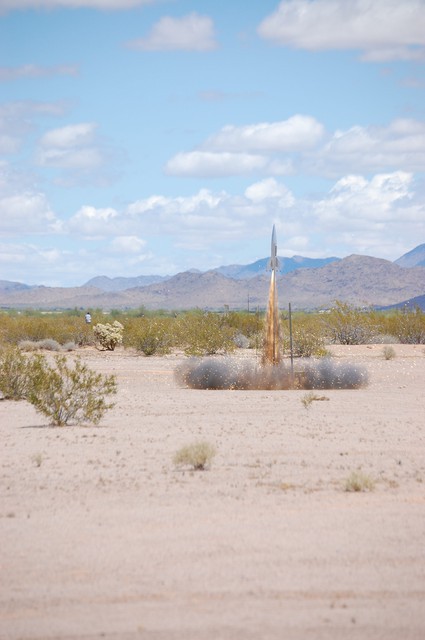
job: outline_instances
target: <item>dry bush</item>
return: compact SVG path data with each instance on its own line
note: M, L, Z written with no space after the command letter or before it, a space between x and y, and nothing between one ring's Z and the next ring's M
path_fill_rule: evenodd
M353 471L350 475L345 481L344 486L344 490L347 492L359 492L372 491L375 486L375 481L369 476L359 471Z
M301 402L306 409L308 409L314 401L327 401L330 399L326 396L320 396L312 391L310 391L301 398Z
M204 441L199 441L185 446L178 450L173 457L173 461L176 466L187 466L191 467L195 470L205 470L210 465L213 458L216 454L216 450L214 446L208 442Z
M396 353L393 347L387 345L383 348L382 353L385 360L389 360L395 358L396 354Z

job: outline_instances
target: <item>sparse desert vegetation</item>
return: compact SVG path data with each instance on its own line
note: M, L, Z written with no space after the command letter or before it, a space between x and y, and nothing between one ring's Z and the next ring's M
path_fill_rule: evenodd
M357 492L372 491L375 487L375 480L369 475L363 472L359 471L353 471L346 479L344 483L344 490L347 492Z
M55 355L51 364L42 353L26 355L19 348L13 347L0 348L0 391L5 399L25 400L32 404L36 410L50 419L52 425L61 426L71 423L85 423L98 424L106 411L113 407L113 403L108 403L105 397L116 393L116 383L114 375L104 376L91 370L77 357L71 365L64 355Z
M113 351L100 350L87 343L70 352L64 350L68 334L59 352L46 350L24 351L11 341L3 341L2 353L13 348L10 372L20 362L41 357L55 370L58 356L74 371L76 358L93 373L117 378L114 406L104 413L99 426L50 428L51 419L26 401L0 400L0 427L2 502L0 509L2 566L8 579L0 585L1 633L10 640L73 636L76 640L91 635L115 637L161 635L173 638L176 619L188 638L215 638L224 629L238 635L281 638L282 616L291 621L299 638L308 638L312 625L328 637L374 638L378 627L385 638L422 637L425 631L423 608L423 387L425 357L423 345L396 343L397 359L383 360L383 344L348 345L326 344L330 357L313 359L324 366L322 373L344 373L347 366L369 371L370 383L353 389L311 390L312 396L327 395L329 402L310 401L308 413L302 407L303 390L192 389L178 385L173 375L177 367L190 361L174 341L169 352L144 357L144 352L126 342L139 318L118 319L124 327L122 344ZM183 443L212 442L219 452L207 473L197 471L191 462L176 469L172 459ZM237 348L229 355L215 354L215 362L233 361L238 368L259 358L255 348ZM173 327L176 319L165 316L163 330ZM114 317L97 318L93 321L114 321ZM351 477L354 469L366 478ZM252 613L259 624L251 628ZM86 331L81 317L79 330Z
M173 457L173 461L176 466L188 466L196 470L204 470L209 467L216 453L216 447L207 441L197 441L184 446L177 451Z
M147 356L168 354L174 350L182 351L187 355L203 356L215 354L232 353L238 348L261 349L264 330L265 312L233 312L217 313L194 310L179 313L151 312L144 310L123 312L114 311L109 314L92 310L92 325L86 325L83 310L48 314L34 311L16 312L0 312L0 344L20 345L24 349L66 350L73 344L76 348L97 345L106 350L113 350L122 344L124 348L132 348ZM418 308L385 312L357 308L344 303L336 302L334 307L326 312L294 313L292 321L293 329L293 357L321 357L329 354L328 344L356 345L378 343L425 344L425 313ZM288 315L286 311L281 311L282 347L284 355L289 355L289 338Z

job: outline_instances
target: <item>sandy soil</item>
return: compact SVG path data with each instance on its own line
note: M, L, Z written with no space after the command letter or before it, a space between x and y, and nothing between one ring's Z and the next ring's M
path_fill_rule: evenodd
M334 347L335 358L367 365L371 379L367 389L319 392L330 400L303 405L304 391L202 391L178 388L172 373L182 357L146 358L122 350L110 353L87 349L80 352L91 368L117 376L119 388L115 407L106 414L100 426L52 428L28 403L0 401L1 460L0 465L0 636L2 640L166 639L171 640L295 639L422 640L425 636L425 347L395 344L396 358L384 360L381 346ZM176 470L171 460L177 449L200 438L215 444L218 452L209 471ZM353 493L343 490L346 478L357 469L377 481L373 491Z

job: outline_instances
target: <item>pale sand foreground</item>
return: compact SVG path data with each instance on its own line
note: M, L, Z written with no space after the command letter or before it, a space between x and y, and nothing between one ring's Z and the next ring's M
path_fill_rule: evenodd
M162 639L166 640L297 639L420 640L425 638L425 346L395 345L396 359L384 361L381 346L333 348L336 358L367 365L371 381L368 389L319 392L330 401L314 401L307 410L301 401L306 391L200 391L178 388L172 373L182 357L146 358L121 350L113 353L84 350L80 353L92 369L117 375L119 388L115 408L108 412L99 427L52 428L25 402L0 401L1 474L0 531L0 639L14 639ZM216 444L218 453L209 472L176 471L171 456L182 445L201 438ZM357 468L377 480L374 492L348 493L343 490L344 480Z

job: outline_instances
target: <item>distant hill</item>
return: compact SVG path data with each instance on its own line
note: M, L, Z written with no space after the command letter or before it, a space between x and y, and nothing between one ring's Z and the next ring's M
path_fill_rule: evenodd
M110 278L107 276L98 276L93 278L83 285L84 286L95 287L102 290L102 291L111 292L121 291L130 288L147 286L167 279L167 276L152 275L148 276L140 275L142 276L130 277L118 277Z
M269 258L265 258L246 265L236 265L222 266L213 270L223 275L236 279L243 279L250 278L267 273ZM334 257L319 259L313 259L295 255L291 258L279 257L280 268L279 273L284 274L289 273L297 269L306 268L318 268L335 261L341 260L340 258Z
M30 286L22 283L10 281L2 280L0 280L0 291L18 291L27 290L31 288Z
M382 310L401 309L405 309L414 310L418 308L423 311L425 311L425 294L423 295L417 296L411 299L400 302L396 304L383 307L377 307Z
M67 288L34 287L20 290L0 289L0 306L14 308L67 309L80 308L129 309L143 306L149 309L180 309L199 308L212 310L233 309L264 309L267 303L270 275L266 273L249 278L238 279L224 276L215 269L204 273L188 271L149 285L130 288L122 291L107 291L91 286ZM352 255L316 268L301 268L285 274L279 274L277 279L280 308L286 308L291 301L293 309L311 310L331 307L337 299L358 306L384 306L395 305L401 301L412 300L425 294L425 266L403 268L389 261L366 256Z
M399 266L405 268L411 268L417 266L425 266L425 243L420 245L415 248L402 256L394 262Z

